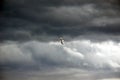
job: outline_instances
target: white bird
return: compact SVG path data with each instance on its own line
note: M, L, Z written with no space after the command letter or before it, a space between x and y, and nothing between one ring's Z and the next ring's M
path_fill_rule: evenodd
M60 38L60 41L63 46L64 44L64 40L61 36Z

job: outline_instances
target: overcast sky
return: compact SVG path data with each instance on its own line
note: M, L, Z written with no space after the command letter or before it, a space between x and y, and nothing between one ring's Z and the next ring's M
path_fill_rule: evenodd
M85 80L120 80L120 51L120 8L117 2L106 0L4 0L4 6L1 7L0 18L0 66L1 74L0 78L4 80L19 80L19 76L24 80L46 80L50 78L50 80L73 80L73 78L76 80L82 79ZM60 35L64 38L66 44L62 45L60 44L59 39ZM113 79L106 79L111 78Z
M52 38L52 40L56 37L61 36L76 37L84 35L91 35L96 34L101 35L114 36L119 36L120 30L119 26L120 24L120 15L119 8L117 5L113 5L106 2L102 3L104 2L100 0L94 1L96 0L69 0L71 1L65 0L50 0L52 1L46 0L9 0L5 0L4 11L1 17L0 18L0 25L1 23L0 32L1 30L0 36L1 34L0 39L1 41L6 40L29 40L34 38L35 39L47 40ZM43 35L45 39L41 38Z

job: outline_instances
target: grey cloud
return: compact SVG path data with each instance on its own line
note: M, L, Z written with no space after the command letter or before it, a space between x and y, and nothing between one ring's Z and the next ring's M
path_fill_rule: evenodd
M120 18L116 18L104 17L99 17L101 18L94 19L89 23L93 24L95 26L104 26L102 27L112 25L114 26L115 25L119 25L120 21Z
M17 8L14 4L11 8L6 9L7 13L6 16L10 16L8 17L1 17L1 26L0 30L1 30L0 36L1 40L19 40L23 39L24 40L28 40L32 39L31 36L34 37L45 35L52 36L72 36L70 37L80 36L85 34L96 33L102 33L107 34L109 33L113 35L117 33L118 34L119 34L119 15L115 15L119 13L119 11L118 10L111 7L103 6L102 7L104 8L102 8L97 5L92 3L88 4L84 4L77 6L66 6L66 5L55 7L57 6L46 6L42 7L39 5L31 5L31 7L28 6L29 3L27 1L26 6L22 6L24 7L18 5L18 7ZM23 3L25 1L23 1L19 3ZM17 37L19 36L23 37L21 38ZM15 2L17 5L17 1L15 1ZM112 27L115 26L117 27ZM118 18L116 18L117 16ZM111 16L113 17L110 17Z
M14 67L22 69L26 68L31 69L32 66L32 69L46 68L55 67L67 67L83 69L87 69L87 70L91 69L95 70L94 69L104 70L111 69L115 70L119 69L120 65L119 58L119 43L117 44L116 45L113 41L109 42L95 43L85 40L81 41L73 41L67 42L66 41L65 46L60 45L60 43L56 42L50 42L44 43L36 41L26 42L25 42L21 44L13 42L6 42L0 45L0 64L1 68L5 68L6 67L14 69ZM108 47L107 52L104 47ZM112 57L108 54L112 53ZM111 46L112 48L113 49L109 48L108 46ZM116 54L113 54L114 51L116 51ZM77 46L74 46L75 45Z
M3 79L1 80L17 80L15 79L20 80L20 79L25 80L36 80L34 79L39 80L39 79L44 80L49 80L47 79L52 80L62 80L60 79L65 80L74 80L72 79L79 80L79 79L86 80L114 80L112 79L117 80L119 80L120 78L119 76L120 72L103 72L105 71L101 72L93 72L87 71L76 69L69 69L63 68L65 69L59 69L46 71L42 72L44 71L19 71L21 72L13 71L9 71L3 74L5 74L5 75Z
M119 74L120 75L119 69L120 65L117 65L120 63L119 58L119 45L120 43L115 43L111 41L108 41L100 43L96 43L84 40L82 41L76 41L66 42L66 46L62 46L57 42L52 42L46 43L35 41L21 43L13 42L10 41L0 44L0 68L3 67L0 79L3 80L20 80L18 79L26 80L30 80L39 79L44 80L48 79L53 80L60 80L58 79L67 80L73 79L80 80L78 79L89 80L95 80L114 79L118 79L120 78ZM77 64L81 62L86 62L87 60L87 63L81 64L77 67L75 67L79 65ZM81 54L85 56L83 57L78 55ZM1 64L2 63L7 64L6 66ZM90 67L94 67L93 71ZM113 53L115 51L118 53ZM110 68L108 71L106 70L109 68ZM7 63L8 61L9 63L9 64ZM52 64L55 63L57 64ZM10 69L13 68L12 70ZM2 61L3 59L3 63ZM62 64L62 68L61 66Z

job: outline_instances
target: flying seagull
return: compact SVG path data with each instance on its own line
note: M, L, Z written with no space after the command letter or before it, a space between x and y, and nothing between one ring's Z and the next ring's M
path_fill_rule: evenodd
M64 45L64 39L61 37L59 38L62 45Z

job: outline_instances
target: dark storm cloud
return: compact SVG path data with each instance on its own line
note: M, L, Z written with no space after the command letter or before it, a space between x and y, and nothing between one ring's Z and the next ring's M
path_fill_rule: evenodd
M51 6L55 5L53 6L67 5L77 5L85 3L96 3L94 2L99 3L104 3L102 2L107 3L114 3L112 4L116 3L117 4L118 3L119 5L119 0L33 0L35 1L31 0L23 0L17 1L19 0L14 0L8 1L10 0L4 0L6 1L11 3L11 4L15 3L20 4L28 4L28 2L31 6L31 4L34 5L32 4L36 5L37 3L37 5L46 6Z
M27 40L38 37L39 36L45 35L52 36L71 36L73 37L82 35L87 34L93 33L97 34L101 33L108 34L119 34L120 30L119 27L120 23L119 10L112 5L109 5L107 6L106 2L105 5L99 2L103 2L98 0L97 1L93 0L88 0L90 1L84 0L39 0L5 0L6 4L4 8L4 12L5 14L0 19L0 26L1 24L0 31L0 39L3 40Z
M3 11L4 5L4 0L0 0L0 12Z
M87 1L88 0L34 0L35 1L31 0L19 0L21 1L14 0L8 1L10 0L5 0L8 2L12 4L20 4L27 5L25 4L29 5L34 5L47 6L54 6L67 5L75 5L79 4L86 3L86 1L88 2L87 3L91 2L95 2L97 1L91 0ZM98 1L100 0L96 0ZM28 3L29 3L30 4L28 4Z
M120 27L119 26L115 26L115 24L113 28L113 25L110 26L104 27L96 27L98 28L94 27L91 27L90 30L93 31L100 33L99 32L110 34L119 35L120 33Z

